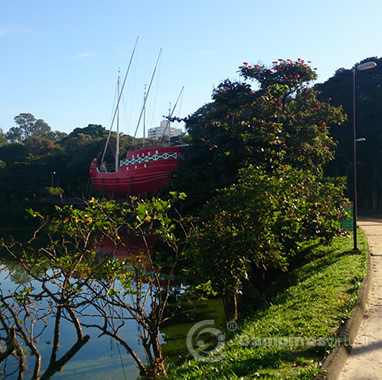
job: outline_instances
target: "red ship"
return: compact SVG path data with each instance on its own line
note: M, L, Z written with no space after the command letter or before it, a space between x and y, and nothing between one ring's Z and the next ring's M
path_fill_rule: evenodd
M157 190L168 183L169 179L169 173L177 169L183 156L184 145L176 146L171 144L171 134L170 121L182 91L181 91L173 109L169 114L168 121L166 128L161 139L157 141L157 146L153 147L147 147L145 139L145 122L143 125L143 147L130 149L127 154L125 159L119 160L119 105L121 97L135 49L134 48L121 90L119 86L120 82L118 77L118 100L109 134L102 157L99 162L95 157L90 166L90 178L95 188L103 195L113 198L120 198L124 199L131 195L143 195ZM115 119L117 119L117 136L115 152L115 161L114 165L105 165L105 158L106 150L109 145L110 133ZM160 52L158 58L147 93L145 93L143 106L139 118L136 133L142 117L145 121L145 108L147 99L158 63L160 55ZM166 130L168 134L168 141L164 142Z
M169 173L176 170L180 164L183 157L184 146L168 146L164 147L147 147L127 152L126 159L120 161L119 169L109 168L105 164L97 165L97 159L93 159L90 169L90 178L95 188L101 193L112 198L126 198L131 195L142 195L146 193L153 192L157 190L168 183L169 179Z

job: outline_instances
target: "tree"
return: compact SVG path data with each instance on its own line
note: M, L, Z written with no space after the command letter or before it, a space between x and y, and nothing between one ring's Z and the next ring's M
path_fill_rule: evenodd
M330 126L342 123L346 119L341 108L333 106L329 100L319 100L317 91L310 87L310 82L316 79L316 71L301 59L295 61L279 59L268 68L263 65L249 65L246 61L239 68L240 75L244 78L243 82L224 81L213 91L212 102L202 107L186 120L186 126L191 138L183 166L176 174L171 186L190 193L190 202L185 212L200 216L195 224L190 259L183 266L193 281L201 279L200 287L216 292L222 296L227 319L237 318L237 296L242 291L243 281L251 276L252 285L259 286L258 275L264 279L266 272L286 270L302 243L309 239L321 238L329 240L339 231L338 218L342 213L339 203L343 198L343 186L339 180L323 178L323 167L333 159L335 143L329 132ZM255 91L248 81L257 80L258 87Z
M382 173L380 169L382 164L382 153L380 146L382 136L381 123L381 110L382 58L371 57L363 60L359 63L373 61L377 62L377 67L372 70L356 72L356 117L357 137L364 137L366 141L357 144L357 152L359 207L366 212L380 212L382 208ZM318 84L314 87L321 93L320 99L326 99L330 98L333 105L342 106L349 117L346 123L342 126L333 125L331 132L333 136L338 142L335 159L327 168L327 175L348 176L348 191L349 197L353 192L352 170L353 154L353 98L353 79L352 70L341 69L336 71L335 75L322 84Z
M34 194L42 195L45 189L51 182L51 173L56 171L59 184L64 190L67 196L79 196L86 199L89 180L89 163L102 149L105 143L107 133L103 127L90 125L84 129L78 128L67 136L59 132L47 132L41 136L34 134L24 139L20 138L21 142L14 142L0 147L0 159L4 161L6 165L5 169L0 172L1 181L0 185L1 189L0 193L3 197L19 199L30 198ZM22 119L26 125L26 120L30 121L29 125L33 125L33 115ZM21 128L17 131L21 133Z
M320 238L324 241L330 241L339 231L339 220L345 215L339 205L343 198L343 182L324 181L306 170L280 165L270 173L260 167L249 166L240 170L238 183L217 192L217 196L202 208L198 222L193 230L191 247L188 253L191 264L185 266L192 282L197 280L209 289L222 297L227 321L238 319L238 309L237 296L243 291L243 282L251 278L252 282L259 281L253 276L261 276L261 281L265 281L265 274L272 270L285 271L298 255L304 242Z
M212 96L213 102L207 104L186 119L186 128L191 138L190 145L185 157L184 163L172 184L173 188L187 192L193 209L215 195L215 190L230 185L236 181L238 170L250 163L257 165L265 163L269 171L277 162L309 170L317 174L322 172L323 166L333 158L333 150L335 143L329 134L330 126L341 123L346 119L340 108L332 106L330 102L317 100L317 91L310 87L310 82L316 79L316 71L301 59L294 61L281 59L274 62L270 68L260 65L250 65L246 62L238 69L245 82L224 81L214 90ZM259 90L254 90L248 81L256 80L259 86Z
M83 210L69 207L57 208L58 215L47 220L34 210L28 210L32 215L43 219L45 224L50 226L48 243L31 244L36 237L26 244L1 242L1 245L33 280L33 285L29 280L22 282L18 291L7 295L0 291L2 306L0 331L5 332L6 340L5 349L1 345L0 360L4 361L14 357L19 363L19 377L24 373L27 353L24 348L29 347L31 355L35 357L34 378L49 378L63 366L90 338L82 333L84 328L96 329L103 335L107 335L118 342L136 362L143 377L152 378L165 375L166 371L160 341L160 326L172 316L166 311L175 273L182 250L182 244L174 233L176 227L182 228L181 218L172 205L179 197L172 193L172 199L165 201L158 199L139 201L133 198L131 204L120 205L114 202L93 200ZM134 319L142 329L141 340L146 352L146 359L140 358L120 333L129 318ZM46 371L41 375L43 357L35 344L49 321L55 323L51 354ZM68 352L58 359L60 347L60 327L63 320L69 321L75 330L77 338ZM111 255L118 248L126 252L124 259L120 261ZM14 323L25 312L32 318L26 324ZM140 241L138 248L131 248L131 239ZM157 241L162 243L160 251L153 244ZM104 247L110 248L106 254L99 254ZM42 324L33 329L33 324Z
M10 128L10 130L6 133L6 137L9 141L14 142L24 142L27 138L32 136L41 137L45 135L49 136L49 133L51 133L51 129L49 125L41 119L36 119L32 114L28 113L22 113L14 118L15 122L19 126Z
M76 128L70 133L69 137L72 138L76 137L77 135L81 134L89 136L93 138L101 137L105 137L106 134L107 136L107 130L106 132L105 128L100 125L94 124L89 124L87 127L83 128Z
M0 127L0 147L5 145L7 144L7 140L4 133L2 129Z
M58 163L60 165L55 169L60 171L62 180L61 185L65 190L65 194L72 194L85 198L89 180L89 166L92 159L100 154L105 144L107 136L107 130L99 125L91 125L84 128L77 128L66 137L59 142L59 146L63 149L63 155Z
M35 255L36 249L30 245L38 232L37 230L34 238L24 245L14 241L8 243L0 242L0 247L10 254L11 259L6 267L1 267L0 272L7 270L9 275L16 281L17 285L12 291L0 290L0 330L1 334L0 355L1 374L6 378L17 373L17 378L22 379L30 365L33 379L49 379L57 372L89 341L90 337L84 333L76 312L79 306L77 293L71 286L72 277L79 263L77 254L68 264L59 268L51 260ZM40 351L38 343L41 337L48 327L48 320L53 327L54 334L48 355L44 358ZM67 348L60 350L61 334L61 327L64 320L69 320L74 330L73 339ZM21 268L23 279L19 276ZM12 363L12 358L16 363Z

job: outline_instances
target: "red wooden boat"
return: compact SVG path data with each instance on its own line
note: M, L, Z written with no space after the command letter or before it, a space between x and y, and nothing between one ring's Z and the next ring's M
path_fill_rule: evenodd
M158 141L156 147L146 147L145 136L145 125L144 123L143 147L130 149L125 159L119 161L119 105L122 93L135 49L134 47L129 66L120 92L118 77L118 100L112 123L117 119L117 125L115 159L115 164L111 166L106 165L104 161L106 150L109 144L111 128L109 134L101 160L99 163L95 157L90 166L90 178L95 188L102 194L114 198L126 198L131 195L143 195L157 190L168 183L169 179L169 173L177 169L183 156L184 146L175 146L170 144L170 120L180 97L180 93L173 110L168 116L168 142ZM142 117L145 121L145 109L147 97L150 90L160 55L160 52L154 70L148 90L145 94L143 106L139 118L136 133Z
M120 165L116 171L114 167L108 168L106 165L97 163L97 159L93 159L90 169L90 177L94 187L104 195L114 198L125 198L131 195L142 195L146 193L153 192L157 190L168 183L169 179L169 173L176 170L180 164L183 157L184 146L171 146L161 147L147 147L127 152L126 159L120 161Z

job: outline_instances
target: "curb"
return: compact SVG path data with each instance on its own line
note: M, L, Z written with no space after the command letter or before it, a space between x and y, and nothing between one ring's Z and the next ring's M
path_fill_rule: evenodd
M333 380L338 379L345 364L350 354L352 346L356 337L363 318L370 288L372 274L371 265L371 254L368 246L368 263L366 275L363 281L358 297L351 315L344 325L340 327L337 335L341 338L341 344L336 346L325 359L321 368L317 375L314 378L314 380Z

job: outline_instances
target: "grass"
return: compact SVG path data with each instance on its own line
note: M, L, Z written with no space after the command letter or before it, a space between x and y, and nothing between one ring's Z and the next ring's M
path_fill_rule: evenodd
M224 344L212 341L198 348L202 350L198 359L190 360L169 373L169 379L197 379L201 378L216 379L312 379L318 371L323 360L332 347L337 343L337 331L350 315L367 268L367 241L360 230L359 241L360 253L353 253L352 248L352 239L348 237L336 237L331 245L315 247L310 253L312 261L280 279L275 287L282 290L268 302L267 306L254 312L244 320L235 325L227 326L233 331L226 330L218 337ZM215 347L219 349L208 356L202 355ZM198 334L199 346L203 343Z

